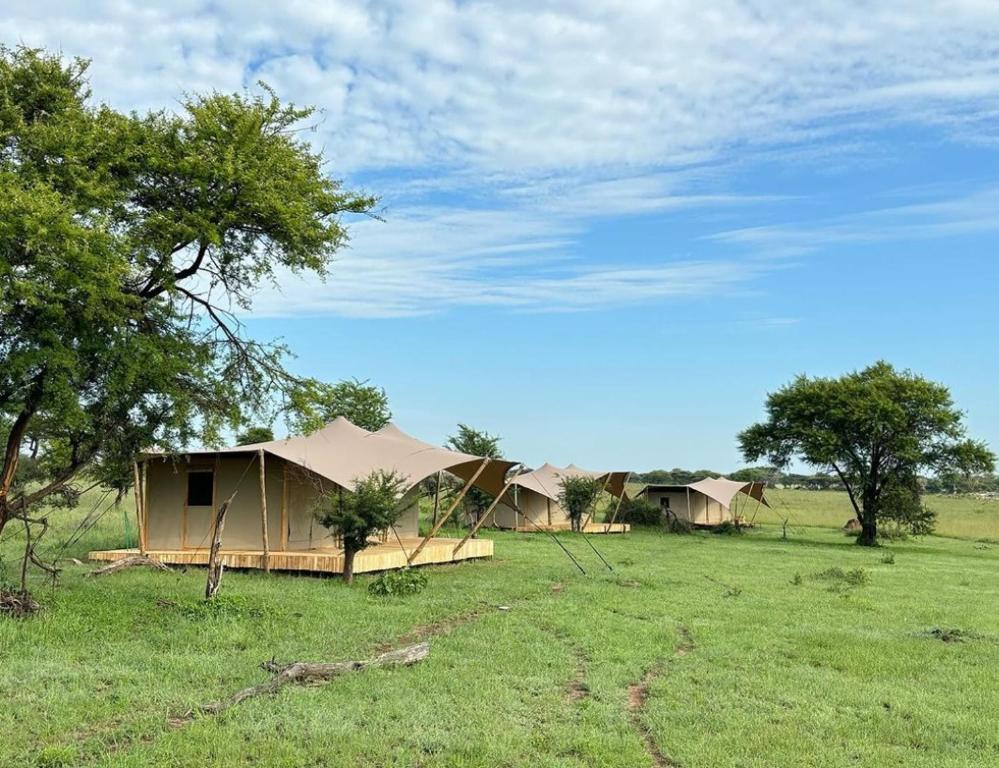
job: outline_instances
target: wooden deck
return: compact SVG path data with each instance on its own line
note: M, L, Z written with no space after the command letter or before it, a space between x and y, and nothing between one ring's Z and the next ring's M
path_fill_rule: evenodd
M297 550L269 551L270 570L328 573L343 573L343 551L338 549ZM493 541L484 539L469 539L455 556L454 551L460 540L448 538L434 538L427 544L414 561L413 565L422 565L454 562L469 559L493 556ZM354 571L360 573L397 569L405 566L408 554L416 549L421 539L415 538L402 538L402 547L396 542L373 545L355 556ZM154 550L146 551L149 557L167 564L188 565L207 565L209 549ZM223 550L220 555L227 568L263 569L263 552L259 550ZM135 548L89 552L89 559L96 561L113 561L139 554Z
M611 524L595 522L591 522L586 525L583 532L587 534L618 534L630 532L630 524L615 523ZM571 532L571 525L568 521L559 523L534 525L522 525L514 529L518 532Z

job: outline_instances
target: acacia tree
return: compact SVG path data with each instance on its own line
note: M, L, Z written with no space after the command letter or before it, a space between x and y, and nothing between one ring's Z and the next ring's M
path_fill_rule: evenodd
M355 425L371 431L376 431L388 424L392 416L385 390L361 380L354 379L341 381L335 384L329 384L310 378L301 380L288 394L287 413L289 426L294 434L308 434L317 430L339 417L344 417Z
M266 410L275 389L287 390L298 382L282 367L284 348L248 339L233 312L250 307L253 291L282 272L326 275L333 256L348 239L342 215L371 212L375 199L347 190L325 173L323 160L295 132L312 111L283 104L266 87L262 96L214 93L186 98L177 113L124 114L91 101L86 76L88 63L26 48L0 50L0 352L0 532L11 519L27 517L32 504L73 493L74 482L85 468L89 479L123 488L130 483L130 462L136 451L154 445L170 450L194 442L217 444L222 430L245 426L251 414ZM23 455L32 456L33 483L24 482L18 470Z
M485 431L477 430L464 424L458 424L457 434L449 436L445 444L447 448L459 452L492 459L502 458L502 453L499 445L501 438L490 434ZM492 502L493 496L474 486L467 491L464 501L466 516L474 525Z
M984 443L967 439L961 412L955 408L948 388L906 371L899 371L883 360L861 370L836 378L810 378L803 375L766 398L767 421L753 425L737 437L746 460L768 459L774 466L785 467L795 456L807 463L834 472L845 487L862 529L857 542L863 545L876 545L879 519L884 516L887 497L891 502L888 512L898 514L898 496L893 489L905 487L911 495L912 482L921 469L937 473L992 471L995 459Z
M249 426L237 435L236 444L240 446L272 441L274 440L273 430L267 426Z
M570 517L572 531L578 532L582 530L583 519L595 503L603 489L603 485L598 478L593 478L586 476L564 477L561 481L558 496L559 503Z
M353 581L355 555L370 545L369 539L378 532L388 529L398 521L402 511L399 500L403 490L403 479L394 473L378 470L356 481L354 490L349 492L334 491L320 494L316 509L316 517L322 525L342 536L344 552L344 576L348 583Z

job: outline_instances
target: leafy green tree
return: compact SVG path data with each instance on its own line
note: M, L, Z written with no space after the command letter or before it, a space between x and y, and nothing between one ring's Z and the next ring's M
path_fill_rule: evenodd
M920 481L915 475L902 473L891 477L886 481L881 497L881 520L889 524L903 535L908 534L918 536L931 534L935 526L936 514L922 503L922 489Z
M501 438L490 434L484 431L477 430L464 424L458 424L458 433L447 438L446 447L458 452L494 459L502 458L502 453L499 445ZM492 502L494 497L481 489L473 486L466 494L464 504L467 518L476 523Z
M287 410L289 426L294 434L308 434L314 432L339 417L343 417L357 426L370 431L376 431L388 424L392 417L386 393L383 389L357 379L345 380L332 385L311 378L303 380L289 392Z
M268 410L274 390L287 390L297 381L282 367L284 348L249 339L232 311L249 308L255 289L285 273L327 274L334 255L348 240L342 215L371 212L375 199L347 190L326 175L324 159L298 137L297 128L312 110L282 104L266 87L263 96L215 93L183 99L177 113L124 114L91 101L86 76L88 63L28 48L0 48L0 351L0 531L13 518L26 518L33 504L67 492L84 469L88 477L124 489L131 481L131 459L138 450L155 445L168 450L193 443L216 444L224 429L239 429L255 414ZM33 483L15 484L21 454L33 455Z
M267 426L252 426L239 433L236 440L236 444L240 446L272 441L274 440L273 430Z
M572 530L577 532L582 530L582 524L585 517L596 502L603 488L603 484L599 479L585 476L576 476L574 477L564 477L561 482L558 495L559 503L566 511L570 518Z
M749 462L765 457L776 466L785 467L794 457L834 472L845 487L862 528L857 543L871 546L877 543L878 520L883 517L885 492L892 482L916 476L922 468L939 473L993 471L995 457L983 443L967 439L960 410L954 408L949 389L882 361L839 378L810 378L803 375L767 397L767 421L751 426L738 436L742 451Z
M353 581L355 555L370 545L369 539L378 532L388 529L397 522L401 514L400 498L403 490L403 481L396 473L378 470L357 481L354 491L348 492L337 491L321 494L317 503L316 516L320 523L342 537L344 550L344 576L348 583Z

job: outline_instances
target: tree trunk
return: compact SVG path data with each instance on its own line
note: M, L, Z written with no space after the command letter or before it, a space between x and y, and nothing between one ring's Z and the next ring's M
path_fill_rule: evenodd
M857 539L857 543L862 546L877 546L877 503L875 499L875 494L873 490L865 489L863 496L863 508L860 516L861 528L861 532Z
M343 577L349 585L353 582L354 572L354 561L357 550L345 542L344 555L344 566Z
M877 521L875 515L868 515L866 512L861 519L861 531L856 542L862 546L877 546Z
M223 530L227 511L236 493L235 490L232 495L221 504L218 511L214 522L213 533L208 562L208 573L206 584L205 599L210 600L215 596L221 584L223 565L220 551Z

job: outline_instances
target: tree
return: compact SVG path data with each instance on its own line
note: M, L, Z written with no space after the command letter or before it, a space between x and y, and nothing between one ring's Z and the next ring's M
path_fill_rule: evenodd
M376 431L388 424L392 417L386 392L380 388L357 379L344 380L332 385L309 378L301 381L289 392L287 408L289 426L294 434L308 434L314 432L339 417L343 417L357 426L370 431Z
M267 426L251 426L239 433L236 439L236 444L240 446L272 441L274 440L273 430Z
M256 413L268 410L273 391L289 389L296 381L282 366L284 348L249 339L232 311L249 308L256 288L282 273L327 275L333 256L348 240L342 215L372 211L374 198L346 190L324 173L324 159L296 136L297 127L312 111L283 104L264 86L264 96L213 93L185 98L177 113L124 114L91 102L86 77L88 63L26 48L0 50L0 348L0 531L14 517L28 521L32 505L69 493L84 468L89 479L123 489L131 483L131 459L137 451L156 445L168 451L195 442L215 445L224 429L239 429ZM17 483L21 455L34 456L32 483Z
M564 477L561 482L558 497L559 503L566 511L570 518L572 530L578 532L582 530L583 519L595 503L603 488L603 484L599 479L586 476L576 476L572 477Z
M320 523L342 537L344 550L344 577L350 583L353 579L355 554L370 545L369 538L380 531L386 530L396 523L402 512L399 500L403 490L403 480L396 473L379 470L357 481L354 490L349 492L337 491L321 494L317 503L316 516Z
M871 546L877 543L878 522L883 514L886 487L902 478L915 477L922 468L937 473L991 471L996 459L983 443L966 439L961 412L954 407L948 388L882 362L838 378L812 378L802 375L767 398L768 421L751 426L738 436L742 451L748 461L766 458L777 467L784 467L796 456L811 465L833 471L846 489L862 528L857 543Z
M502 458L502 453L499 445L501 438L470 427L464 424L458 424L457 434L448 437L445 444L447 448L459 452L492 459ZM473 486L467 492L464 502L467 517L474 525L492 502L493 496L479 488Z

